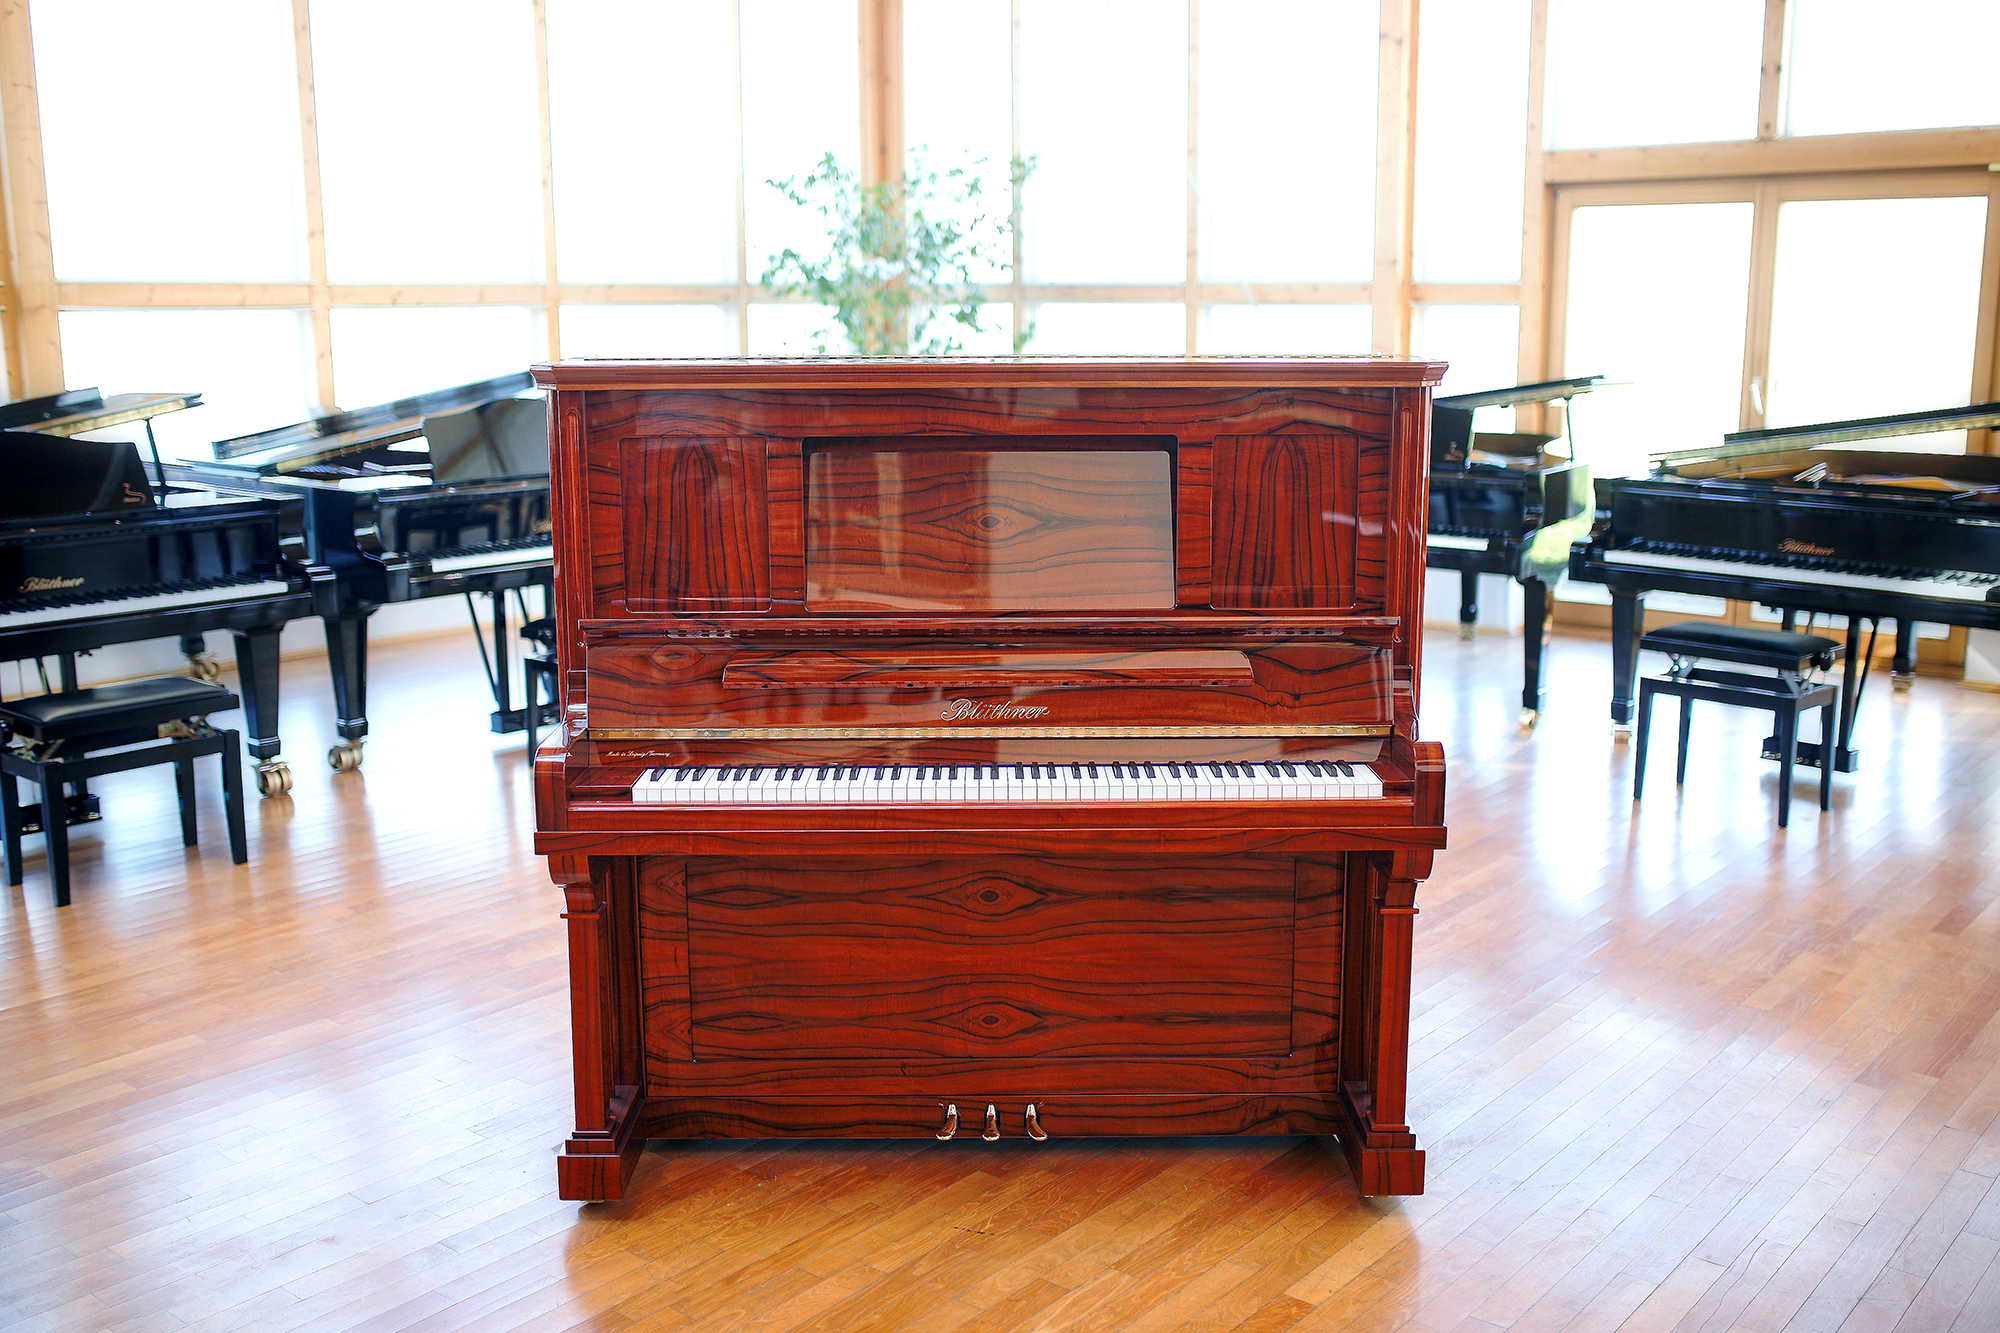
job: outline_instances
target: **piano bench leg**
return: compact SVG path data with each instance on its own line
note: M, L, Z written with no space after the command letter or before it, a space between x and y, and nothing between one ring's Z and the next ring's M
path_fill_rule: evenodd
M1656 691L1651 680L1641 681L1633 767L1634 771L1633 800L1637 803L1642 797L1652 707Z
M193 761L190 757L174 761L176 790L184 846L193 847L199 842L195 814L195 778Z
M4 845L4 860L7 883L9 887L22 885L24 878L22 843L23 836L18 781L12 774L0 776L0 845Z
M1690 734L1692 704L1694 700L1683 695L1679 700L1679 717L1676 780L1677 787L1684 787Z

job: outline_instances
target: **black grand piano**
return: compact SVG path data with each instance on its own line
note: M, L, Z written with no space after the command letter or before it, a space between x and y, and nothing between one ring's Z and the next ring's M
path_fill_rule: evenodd
M1729 434L1716 446L1661 453L1648 476L1597 480L1597 530L1572 558L1571 577L1609 587L1613 608L1612 720L1621 731L1630 726L1645 594L1662 590L1755 602L1777 610L1789 629L1799 614L1846 616L1847 653L1834 764L1837 771L1853 772L1852 726L1870 664L1861 639L1862 620L1897 622L1893 670L1900 684L1909 678L1914 630L1921 622L2000 630L2000 456L1853 448L1862 441L2000 425L2000 402L1969 407ZM1821 745L1801 742L1798 762L1819 764Z
M258 789L267 797L289 791L292 775L279 755L278 694L279 631L290 620L334 611L332 576L304 555L303 507L295 497L247 497L163 482L155 448L150 476L136 444L66 438L141 420L168 412L199 405L200 394L101 394L92 388L0 405L0 535L0 661L57 658L60 688L77 688L76 655L114 644L173 637L205 676L218 670L202 639L207 630L234 633L247 752L256 760ZM96 817L96 802L85 792L70 797L71 822Z
M491 594L495 644L487 663L496 705L491 724L499 731L519 730L525 713L513 703L507 654L505 593L553 582L545 405L525 372L339 413L215 443L213 459L167 467L169 479L247 496L287 498L304 503L306 552L335 575L339 603L326 622L339 738L328 754L333 769L358 768L368 727L366 715L366 627L368 617L385 603L460 594Z
M1572 438L1567 457L1548 451L1556 436L1473 433L1476 410L1570 399L1589 391L1603 379L1593 375L1434 399L1426 567L1460 572L1460 637L1471 638L1478 618L1478 575L1494 574L1520 581L1525 595L1524 677L1520 723L1532 727L1544 703L1545 625L1550 591L1568 567L1570 546L1588 533L1591 522L1590 469L1575 460Z

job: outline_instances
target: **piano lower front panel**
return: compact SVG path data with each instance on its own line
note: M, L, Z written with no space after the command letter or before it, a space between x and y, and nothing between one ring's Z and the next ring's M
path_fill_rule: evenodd
M618 1197L623 1175L610 1159L629 1158L643 1138L764 1137L932 1138L954 1104L962 1140L980 1136L989 1103L1002 1139L1026 1139L1029 1103L1050 1136L1161 1134L1339 1134L1368 1193L1421 1193L1423 1156L1406 1126L1370 1121L1369 1071L1377 1071L1381 988L1407 987L1407 916L1383 914L1391 857L1347 847L1311 856L1152 844L1148 852L941 854L879 837L873 855L591 856L592 912L572 890L572 948L603 960L597 1013L579 1012L579 1031L600 1034L593 1061L619 1114L601 1137L573 1139L563 1160L566 1197Z

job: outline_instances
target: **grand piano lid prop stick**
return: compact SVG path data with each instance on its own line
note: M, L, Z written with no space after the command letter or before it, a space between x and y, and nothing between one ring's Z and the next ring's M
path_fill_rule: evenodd
M1839 731L1832 758L1836 771L1854 772L1860 762L1850 740L1869 665L1859 634L1862 619L1896 621L1894 679L1899 690L1910 685L1915 629L1920 622L2000 630L2000 457L1851 447L1866 441L2000 425L2000 402L1967 407L1734 433L1715 446L1663 451L1650 475L1597 480L1599 528L1572 559L1571 576L1610 588L1613 606L1612 721L1621 732L1629 728L1644 594L1660 590L1754 602L1775 608L1787 626L1800 614L1847 617L1848 636ZM1800 743L1799 763L1820 764L1822 745Z
M1406 1116L1410 953L1416 890L1444 839L1442 751L1417 734L1423 501L1430 389L1443 367L1394 357L573 362L546 368L557 517L557 640L567 713L536 757L537 843L563 893L570 942L577 1122L557 1161L564 1198L620 1198L646 1137L905 1137L924 1142L1148 1134L1336 1134L1364 1194L1421 1193L1424 1156ZM983 1135L959 1134L960 1107L985 1108Z

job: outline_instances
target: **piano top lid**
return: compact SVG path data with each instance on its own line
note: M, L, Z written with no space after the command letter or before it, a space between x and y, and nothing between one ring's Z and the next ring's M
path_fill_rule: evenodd
M133 422L201 405L201 393L128 393L104 397L96 387L90 387L0 405L0 429L63 437Z
M352 410L311 418L303 422L215 442L211 449L216 460L244 460L244 466L263 473L288 473L346 454L412 439L422 435L425 417L458 412L535 390L536 384L529 371L522 372Z
M1714 460L1867 440L2000 425L2000 401L1964 407L1726 434L1719 446L1659 452L1648 455L1657 466L1700 460Z
M1021 355L973 357L770 357L678 359L574 359L536 365L532 371L536 385L563 390L656 388L674 390L787 389L870 390L1051 387L1074 388L1412 388L1436 385L1447 363L1393 355L1211 356L1081 356Z
M1467 410L1563 400L1589 392L1604 382L1604 376L1595 375L1570 379L1538 382L1499 389L1434 398L1433 407Z

